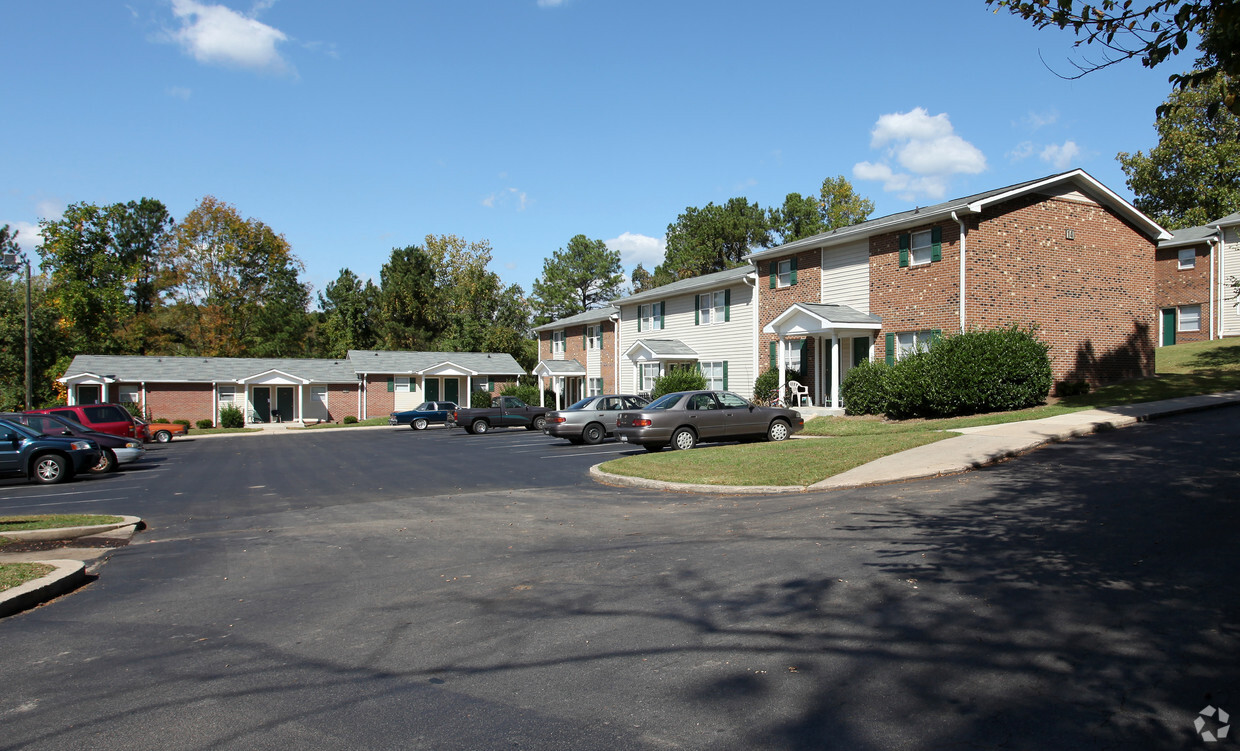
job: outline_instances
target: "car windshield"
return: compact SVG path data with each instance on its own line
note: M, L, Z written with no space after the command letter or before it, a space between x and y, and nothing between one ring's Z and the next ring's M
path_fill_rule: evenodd
M423 403L416 407L415 411L435 411L435 404L429 403Z
M581 410L586 408L589 404L593 402L596 397L587 397L576 402L565 409L570 410Z
M664 410L672 408L684 396L683 392L665 394L641 409L647 410Z

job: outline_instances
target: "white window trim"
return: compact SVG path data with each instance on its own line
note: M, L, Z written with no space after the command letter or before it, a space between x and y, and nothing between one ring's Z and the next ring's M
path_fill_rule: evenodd
M639 306L640 331L644 331L662 330L663 306L663 302L657 302Z
M564 354L566 351L566 332L562 330L552 332L551 349L553 355L560 354Z
M603 379L600 377L592 377L587 379L587 396L596 396L602 394L602 385Z
M919 231L911 234L909 254L909 262L910 266L924 265L932 263L933 257L933 237L932 230ZM919 245L919 239L924 239L924 245Z
M662 375L660 362L643 362L638 364L638 377L639 391L644 392L649 392L653 389L655 380ZM647 384L647 371L653 371L653 375L649 377L649 384Z
M312 403L316 402L316 393L321 393L323 398L319 401L325 409L328 405L329 395L329 388L326 386L311 385L310 388L310 399Z
M413 379L408 376L394 376L394 382L393 391L397 393L413 393Z
M1201 317L1202 307L1199 303L1195 305L1179 306L1177 309L1177 332L1197 332L1201 330ZM1185 310L1195 310L1195 315L1188 319L1195 320L1195 324L1193 328L1187 328L1185 324L1186 317Z
M706 380L707 385L706 389L720 391L724 390L724 368L724 361L705 361L699 363L700 372Z
M1190 270L1195 268L1196 252L1194 248L1183 248L1178 251L1177 264L1178 270Z
M596 325L586 327L587 348L591 351L597 351L600 349L599 342L600 340L601 326Z
M725 323L726 296L724 291L704 293L696 296L696 303L698 310L699 325L713 325Z
M923 351L930 346L934 333L930 330L899 332L895 336L896 350L895 356L897 361L907 354ZM903 337L910 337L910 343L906 345L901 339Z
M784 259L777 262L777 288L783 288L791 286L792 263L792 259Z

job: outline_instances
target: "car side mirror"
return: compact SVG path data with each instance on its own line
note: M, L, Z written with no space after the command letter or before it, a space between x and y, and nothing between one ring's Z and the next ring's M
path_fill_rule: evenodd
M61 435L68 436L69 436L73 435L71 430L66 429L62 430Z
M755 408L755 405L751 404L747 406L750 412L753 412Z
M12 432L5 432L0 434L0 441L7 442L15 442L17 438L16 434Z

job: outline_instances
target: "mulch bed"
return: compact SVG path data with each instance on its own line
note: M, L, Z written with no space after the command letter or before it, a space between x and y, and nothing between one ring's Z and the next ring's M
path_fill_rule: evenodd
M0 553L15 553L38 552L68 548L113 548L122 547L128 544L129 540L101 539L97 538L93 539L80 538L75 540L16 541L6 545L0 545Z

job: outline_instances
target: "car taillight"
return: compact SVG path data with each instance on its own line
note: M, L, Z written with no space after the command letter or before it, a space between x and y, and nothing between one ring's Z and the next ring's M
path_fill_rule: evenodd
M652 420L648 419L634 419L631 424L635 427L648 427L652 425Z
M566 422L567 418L563 417L551 417L547 418L546 422L551 423L555 423L557 424Z

